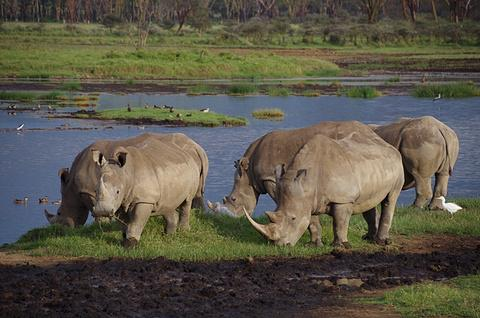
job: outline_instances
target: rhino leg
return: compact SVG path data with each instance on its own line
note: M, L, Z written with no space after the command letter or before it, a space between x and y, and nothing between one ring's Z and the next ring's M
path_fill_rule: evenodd
M126 233L126 237L124 241L124 246L129 247L133 247L136 240L137 244L140 240L141 235L151 213L153 206L152 204L144 203L138 203L133 210L129 218L130 220L127 227Z
M341 247L350 248L350 244L348 242L348 230L350 218L352 214L352 204L335 204L333 208L332 214L333 218L333 226L334 236L333 247Z
M168 234L172 234L176 232L177 227L179 220L179 214L174 210L170 212L165 214L164 217L166 222L165 227L165 233Z
M418 174L413 174L414 178L415 178L416 188L416 198L414 204L416 207L421 208L432 198L432 194L431 179L430 177L423 177Z
M190 200L185 200L183 204L180 207L179 225L179 229L182 230L186 230L186 231L190 230L190 222L189 224L190 213L192 205L192 201Z
M377 232L377 219L376 208L373 208L363 213L363 217L367 223L368 227L368 232L361 238L365 240L373 241Z
M311 238L311 244L315 245L315 246L319 247L323 246L322 237L322 230L320 221L318 215L312 215L310 224L308 228Z
M434 195L429 205L429 209L442 209L442 204L440 200L435 198L442 196L446 197L447 195L448 182L449 178L449 174L447 172L446 174L442 173L436 173L435 178Z
M390 244L389 236L389 232L392 222L395 210L397 200L401 190L396 190L389 193L385 199L381 202L381 209L382 207L377 233L374 240L377 244L381 245L385 245Z

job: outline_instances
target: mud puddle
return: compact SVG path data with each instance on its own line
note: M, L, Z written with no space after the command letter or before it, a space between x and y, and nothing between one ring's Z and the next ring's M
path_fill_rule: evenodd
M397 316L387 307L357 304L354 299L360 295L380 294L385 289L427 280L443 280L462 275L477 273L480 269L480 238L447 236L426 236L411 239L396 237L397 246L380 252L370 253L354 251L339 252L307 259L291 258L273 258L210 262L180 262L159 258L151 260L136 260L114 259L103 260L47 258L19 257L19 254L0 254L0 316L54 316L71 317L75 316L170 317L252 317L272 315L280 317L326 317Z

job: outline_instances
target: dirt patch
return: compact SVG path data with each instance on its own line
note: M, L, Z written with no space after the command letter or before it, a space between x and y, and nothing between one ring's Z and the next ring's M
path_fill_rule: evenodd
M353 251L339 252L307 259L293 258L273 258L212 262L180 262L159 258L152 260L131 260L119 259L97 260L58 260L50 263L43 258L37 262L30 257L26 265L20 257L0 253L0 316L117 316L138 317L149 316L172 317L182 316L195 317L233 317L274 315L281 317L361 317L370 316L374 317L397 316L387 307L356 304L352 299L360 295L377 294L386 288L428 280L442 280L461 275L475 273L480 270L480 238L445 236L425 236L418 238L395 237L397 245L380 252L370 253Z

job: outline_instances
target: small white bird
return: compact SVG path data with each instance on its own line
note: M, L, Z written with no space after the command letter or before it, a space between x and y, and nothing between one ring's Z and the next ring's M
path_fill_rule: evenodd
M209 112L209 108L208 107L206 108L200 109L200 112L203 112L208 113Z
M24 123L23 123L15 129L18 131L21 131L23 129L24 125Z
M441 99L441 95L439 92L438 96L434 97L433 100L434 101Z
M441 196L436 199L440 199L442 203L442 207L443 209L448 211L449 213L453 215L453 214L462 209L463 208L454 203L447 203L445 202L446 200L444 196Z

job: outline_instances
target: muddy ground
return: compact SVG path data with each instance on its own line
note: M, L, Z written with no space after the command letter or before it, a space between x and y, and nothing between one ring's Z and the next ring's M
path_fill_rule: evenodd
M33 257L0 251L0 317L102 317L106 316L143 317L261 317L269 316L286 317L397 317L391 307L360 304L357 298L381 295L387 289L426 280L443 280L465 274L477 273L480 269L480 237L429 236L408 238L397 236L395 246L376 253L366 253L353 250L338 252L308 259L290 258L273 258L212 262L180 262L159 258L151 260L137 260L115 259L102 260L53 257Z

